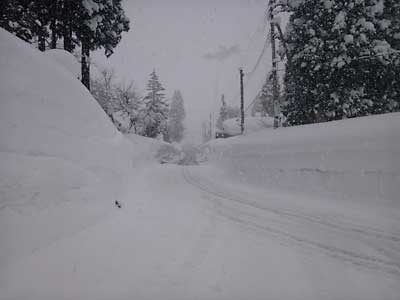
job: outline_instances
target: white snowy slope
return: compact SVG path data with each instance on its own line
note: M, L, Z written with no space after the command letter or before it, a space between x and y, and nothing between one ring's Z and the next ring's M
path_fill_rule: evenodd
M150 160L159 144L131 135L128 141L118 134L89 94L69 72L0 29L0 300L107 299L185 300L192 299L311 299L398 300L400 293L400 218L397 194L398 171L399 137L397 132L399 115L395 114L332 123L275 130L268 129L246 136L209 143L209 163L199 166L160 165ZM112 204L115 197L122 202L121 210ZM380 183L380 188L368 186Z
M72 54L62 49L50 49L46 51L45 50L44 54L50 57L67 70L76 78L80 78L80 73L81 69L80 64L77 58Z
M308 195L329 196L347 201L351 199L400 207L399 189L400 181L400 120L400 113L387 114L311 125L282 128L275 130L267 130L241 137L213 140L208 146L211 160L228 173L241 181L272 189L291 191Z
M127 171L131 170L137 148L119 134L91 95L74 76L68 71L68 67L53 61L50 54L44 54L30 47L4 30L0 28L0 268L21 257L92 224L108 213L110 207L119 196ZM58 50L56 57L73 59Z

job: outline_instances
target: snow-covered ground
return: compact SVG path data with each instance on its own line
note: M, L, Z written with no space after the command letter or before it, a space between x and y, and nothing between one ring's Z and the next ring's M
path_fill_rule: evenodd
M75 299L388 299L398 299L400 294L400 253L399 156L400 152L399 113L344 121L274 130L268 129L241 137L212 141L207 146L208 162L199 166L160 165L153 158L161 143L133 135L126 137L119 134L95 101L74 76L49 57L32 49L0 29L0 299ZM120 210L114 204L115 199L123 203ZM186 152L196 153L190 146Z

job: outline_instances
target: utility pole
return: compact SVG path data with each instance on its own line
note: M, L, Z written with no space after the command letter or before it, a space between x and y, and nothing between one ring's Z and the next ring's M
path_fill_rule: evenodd
M244 130L244 94L243 79L244 75L243 70L242 68L239 69L240 75L240 84L241 102L240 106L241 116L241 121L240 125L241 129L241 133L243 136Z
M270 29L270 34L272 53L272 62L273 96L273 106L274 124L274 128L278 128L279 126L280 107L279 106L279 95L278 86L277 67L276 50L275 39L275 26L273 18L273 7L274 1L270 1L269 7Z
M209 118L209 134L210 140L213 139L213 135L212 124L212 113L210 113Z

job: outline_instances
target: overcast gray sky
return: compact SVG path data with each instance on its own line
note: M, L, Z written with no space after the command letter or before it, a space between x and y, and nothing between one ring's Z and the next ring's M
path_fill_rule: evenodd
M95 60L101 65L114 68L119 80L127 82L133 80L139 91L145 92L146 83L153 68L155 68L164 87L168 98L172 96L174 89L180 89L184 98L187 113L186 124L188 140L201 141L201 121L207 119L210 112L217 114L220 103L220 94L225 93L227 101L238 104L239 81L238 68L242 66L247 73L253 68L262 49L266 36L266 22L265 18L266 0L135 0L125 0L124 5L127 14L131 21L131 30L123 35L123 39L109 60L99 53L94 54ZM250 102L261 86L267 71L270 67L269 49L253 76L248 76L249 83L246 87L246 103Z

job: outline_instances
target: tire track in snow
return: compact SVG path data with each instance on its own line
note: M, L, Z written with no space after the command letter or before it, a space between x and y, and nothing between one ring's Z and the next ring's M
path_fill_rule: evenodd
M263 210L285 217L295 218L313 223L317 223L331 228L335 228L346 231L351 231L355 233L360 234L398 243L400 244L400 235L392 234L388 234L379 229L365 226L350 225L338 222L334 223L325 221L321 218L304 214L295 213L288 210L278 209L267 207L254 200L244 199L243 196L237 194L233 194L226 191L223 191L210 182L205 183L196 178L188 173L187 169L184 169L184 176L186 181L200 189L215 196L259 209Z
M190 290L190 285L193 281L193 277L196 272L202 265L207 258L209 252L213 247L215 243L217 236L217 227L215 215L211 215L208 223L202 228L200 233L194 244L190 247L188 252L185 257L182 264L180 266L178 273L183 279L182 285L185 291Z
M245 199L239 195L223 191L214 184L210 182L206 183L199 178L192 175L186 166L183 170L183 176L187 183L212 196L218 209L218 213L222 216L234 222L271 233L279 238L283 238L290 241L303 248L305 247L325 254L331 257L373 270L383 271L382 272L400 277L400 262L389 258L382 250L383 256L372 255L359 253L353 250L348 250L342 247L329 245L318 240L311 239L310 235L302 236L298 234L291 227L288 231L282 230L280 227L268 225L274 223L264 218L268 223L259 221L255 216L248 214L241 210L232 208L222 204L221 200L235 202L239 204L272 214L278 217L284 221L294 222L301 226L307 224L315 227L319 230L323 229L327 233L333 232L337 235L344 236L350 233L356 236L357 240L363 242L363 238L368 238L380 243L387 243L399 250L400 237L392 234L387 234L378 229L358 226L351 226L343 224L324 221L317 217L313 217L306 215L264 206L254 200L249 199ZM372 249L377 247L369 245Z

